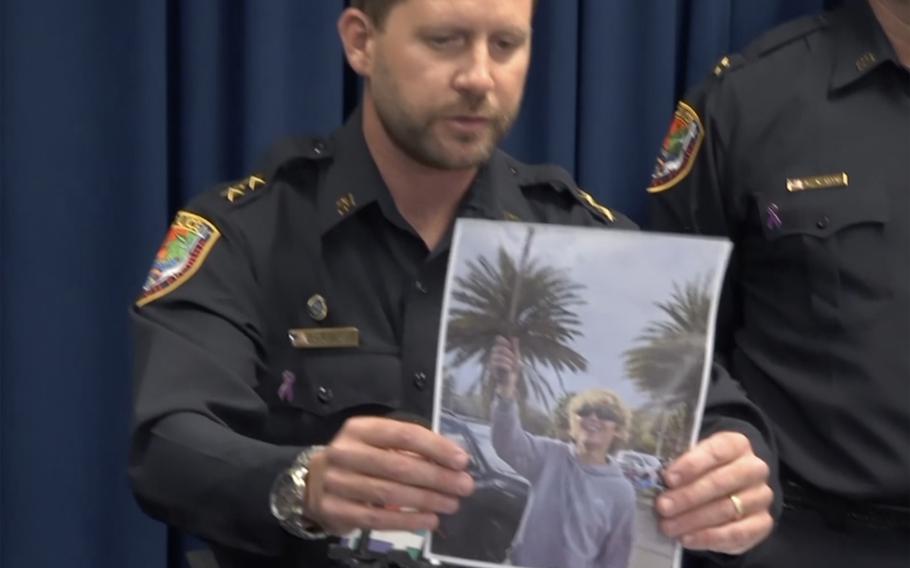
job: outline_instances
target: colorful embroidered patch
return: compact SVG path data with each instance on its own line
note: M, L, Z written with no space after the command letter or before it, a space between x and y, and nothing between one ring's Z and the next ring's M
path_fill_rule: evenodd
M651 184L647 191L651 193L657 193L673 187L689 173L699 150L704 136L704 128L696 111L684 102L680 102L677 109L669 131L663 143L652 178Z
M174 290L190 278L199 268L220 236L219 232L212 223L200 216L180 210L171 226L157 254L153 265L143 286L141 295L136 304L140 307Z

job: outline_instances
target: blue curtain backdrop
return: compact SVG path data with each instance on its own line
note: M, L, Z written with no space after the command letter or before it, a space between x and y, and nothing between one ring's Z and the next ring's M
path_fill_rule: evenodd
M244 175L271 140L284 134L326 132L340 124L354 100L351 76L345 73L334 25L344 0L0 0L0 357L0 567L177 568L181 545L175 533L141 515L128 492L125 470L131 392L129 331L126 314L173 212L190 197L215 182ZM535 53L523 115L505 146L525 161L554 161L574 172L584 187L607 204L642 220L645 184L675 103L685 88L704 77L718 58L781 20L821 9L827 0L543 0L535 21Z

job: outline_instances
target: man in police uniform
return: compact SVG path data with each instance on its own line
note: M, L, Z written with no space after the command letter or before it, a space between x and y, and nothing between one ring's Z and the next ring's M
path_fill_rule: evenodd
M769 416L779 440L785 511L774 536L747 556L746 566L779 568L813 566L910 567L910 223L910 3L905 0L851 1L833 13L798 20L772 31L737 56L722 59L711 79L680 103L651 185L653 225L655 229L727 236L736 242L718 327L718 354L751 397Z
M457 445L421 426L388 416L398 412L426 419L431 411L434 361L450 233L455 216L630 228L631 222L597 204L558 168L525 166L495 149L518 113L529 60L532 0L359 0L342 14L338 26L349 64L366 80L362 107L332 138L305 140L279 149L260 174L201 196L176 216L133 312L137 337L137 395L130 474L138 498L148 513L210 541L222 568L241 566L327 566L325 533L340 535L354 528L429 530L473 490L466 454ZM726 377L718 373L705 422L704 440L668 469L667 531L691 548L736 554L752 546L770 532L774 459L762 417Z

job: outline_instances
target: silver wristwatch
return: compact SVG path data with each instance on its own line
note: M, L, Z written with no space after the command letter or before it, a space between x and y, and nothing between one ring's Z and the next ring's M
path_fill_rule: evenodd
M307 540L325 539L328 535L305 515L306 480L309 469L309 462L313 455L324 449L324 446L309 446L299 454L291 466L277 477L272 486L270 494L270 507L272 514L286 531L300 538Z

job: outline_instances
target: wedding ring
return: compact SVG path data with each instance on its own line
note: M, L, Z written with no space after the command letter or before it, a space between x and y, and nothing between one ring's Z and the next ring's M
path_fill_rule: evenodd
M741 519L744 515L744 510L742 501L740 497L735 494L730 494L729 498L735 510L735 519L737 520Z

